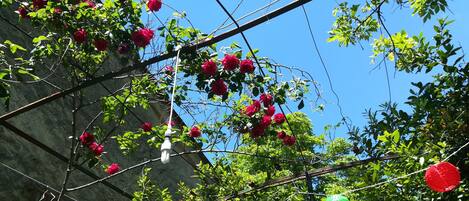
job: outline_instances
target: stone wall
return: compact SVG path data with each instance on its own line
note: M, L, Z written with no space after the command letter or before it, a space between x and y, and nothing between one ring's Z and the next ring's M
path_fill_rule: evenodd
M0 125L0 162L12 167L56 189L60 189L64 177L67 164L22 138ZM68 138L71 134L71 97L64 97L10 119L9 122L43 143L65 156L69 156L69 146L70 142ZM183 181L190 185L194 185L196 181L193 177L193 166L201 161L208 162L203 155L194 154L185 156L184 160L180 158L173 158L170 164L164 165L158 162L146 166L153 168L152 179L158 186L170 188L171 193L175 191L179 182ZM44 193L46 188L15 172L0 165L0 201L22 201L39 200ZM0 9L0 41L8 40L31 49L30 38L25 34L20 32L19 29L24 30L33 37L35 32L25 21L20 23L18 18L12 10ZM12 97L9 109L0 108L0 115L58 91L58 89L44 82L39 82L32 84L12 84L11 93ZM115 141L111 140L105 146L107 162L117 162L124 168L150 158L160 157L159 151L143 148L136 153L129 156L122 156ZM102 184L97 185L68 194L78 200L129 200ZM158 124L167 121L168 109L165 105L153 104L150 110L145 111L137 109L133 111L141 118ZM142 169L138 169L108 180L113 184L131 194L135 190L136 180ZM93 105L80 110L77 116L77 125L80 130L86 127L87 123L99 112L99 105ZM77 170L72 173L68 188L93 181L90 177ZM108 94L101 86L96 85L82 91L90 101ZM66 78L57 73L46 80L57 86L68 88ZM133 130L141 124L129 114L127 127L118 128L117 133L126 130ZM105 81L103 84L113 90L121 87L125 80L116 81ZM104 66L109 66L109 70L118 69L120 65L117 59L112 59ZM101 177L106 174L98 167L90 170ZM189 149L179 145L175 149L179 151ZM48 70L39 70L39 72L48 72ZM61 70L59 65L57 72Z

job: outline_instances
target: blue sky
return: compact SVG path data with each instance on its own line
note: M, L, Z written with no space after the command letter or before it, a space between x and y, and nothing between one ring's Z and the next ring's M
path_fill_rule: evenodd
M331 77L333 86L339 97L344 114L352 120L354 125L362 126L367 122L362 114L365 109L372 108L377 109L379 104L386 102L389 98L384 67L371 71L376 66L370 63L370 42L362 42L363 50L360 46L338 47L338 43L327 43L328 33L334 20L332 13L333 8L337 5L337 1L314 1L305 5L319 48L324 59ZM326 101L324 113L314 112L314 108L306 106L302 111L308 113L315 127L315 133L322 133L324 125L337 123L341 119L335 98L329 87L326 75L314 50L303 12L300 7L292 11L245 32L248 39L253 47L260 49L259 56L266 56L286 65L299 67L311 73L320 85L323 97ZM227 17L214 0L183 1L165 0L164 2L181 11L185 11L195 27L207 34L220 25ZM418 16L411 16L412 11L408 8L401 9L396 5L391 4L384 7L387 28L393 33L404 29L410 34L416 34L423 32L428 36L433 33L432 27L435 23L436 16L424 24ZM469 32L469 13L465 11L469 6L469 1L449 1L449 8L451 12L437 17L447 17L456 21L451 27L455 41L460 43L463 48L468 46L469 40L464 40ZM388 62L392 96L392 100L402 106L408 95L411 87L410 82L431 80L429 75L416 74L395 73L393 64ZM234 16L238 18L271 2L273 0L244 0ZM266 11L259 12L259 14L251 16L242 22L252 19L260 15L291 2L291 0L281 0ZM244 47L246 46L239 35L219 43L219 47L228 45L235 41ZM225 0L223 2L230 11L235 8L239 1ZM157 14L163 18L168 16L173 12L164 6ZM343 133L347 130L343 127L337 130L336 135L346 137ZM312 101L316 97L311 96ZM296 108L295 104L290 108Z

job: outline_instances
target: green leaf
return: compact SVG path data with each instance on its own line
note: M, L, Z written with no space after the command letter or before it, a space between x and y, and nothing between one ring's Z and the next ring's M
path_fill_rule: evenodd
M49 39L45 36L41 35L42 36L39 36L33 39L33 43L39 43L44 40L48 40Z
M394 143L398 143L398 142L400 138L400 134L398 130L396 130L390 135L393 137L393 141Z
M259 51L259 49L254 49L252 54L252 52L249 51L246 55L246 58L252 58L254 56L253 53L255 54L257 54Z
M385 135L380 135L380 137L379 135L377 139L380 141L385 143L388 142L388 141Z
M9 45L11 53L15 54L17 50L26 51L26 49L21 46L14 43L9 40L6 40L4 43L8 45Z
M302 110L300 109L304 108L304 100L301 100L299 104L298 105L298 110Z

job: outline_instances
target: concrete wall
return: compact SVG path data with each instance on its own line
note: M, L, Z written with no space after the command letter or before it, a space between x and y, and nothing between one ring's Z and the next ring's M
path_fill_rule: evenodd
M59 190L65 174L66 164L53 156L15 134L6 128L0 125L0 161L32 177L37 179ZM70 142L68 138L71 134L71 97L65 97L15 117L8 121L33 137L65 156L69 157L69 146ZM147 166L153 168L152 178L155 183L162 187L169 187L170 191L175 192L178 182L183 181L189 184L195 184L196 180L192 178L193 168L189 163L193 165L207 159L202 155L191 155L185 157L186 161L179 158L173 158L169 165L161 165L161 163L154 163ZM0 165L0 201L22 201L39 200L46 189L23 176ZM5 18L0 20L0 41L9 40L29 48L31 39L17 29L19 28L34 36L35 31L25 22L19 22L17 15L10 10L0 8L0 17ZM43 82L33 84L12 84L12 99L9 109L0 108L1 115L59 90ZM105 149L108 153L105 157L108 162L118 162L124 168L150 158L160 157L159 151L146 148L143 148L138 152L129 156L122 156L114 139L105 144ZM68 194L78 200L128 200L102 184L98 184L88 188ZM142 119L154 122L165 122L168 114L167 106L154 104L149 111L135 110L136 114ZM131 194L135 189L136 179L141 172L141 168L109 180L113 184ZM79 130L83 129L86 125L99 111L99 105L92 105L81 110L78 114L77 123ZM83 90L89 101L108 94L101 86L97 85ZM68 187L72 187L94 180L77 170L73 172ZM56 85L65 88L69 87L68 81L58 73L46 80ZM135 129L141 124L129 114L127 127L119 128L117 132ZM113 81L104 82L105 85L113 90L121 87L125 80ZM116 59L112 59L105 65L117 69L122 65ZM100 176L106 176L99 167L90 170ZM177 145L178 152L187 149ZM49 70L39 70L38 72L47 73ZM12 24L19 27L16 29Z

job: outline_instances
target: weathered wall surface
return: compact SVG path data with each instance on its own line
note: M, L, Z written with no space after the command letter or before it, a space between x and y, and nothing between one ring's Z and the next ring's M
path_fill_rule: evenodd
M59 190L65 174L66 164L53 156L15 134L6 128L0 125L0 161L20 171L49 185ZM8 121L33 137L62 154L68 157L70 142L68 138L71 134L71 97L65 97L15 117ZM195 184L196 180L192 177L194 168L188 163L197 164L202 160L207 161L202 155L187 155L184 160L180 158L173 158L170 164L166 165L159 163L154 163L147 166L153 168L152 177L154 182L161 187L169 187L170 191L175 192L178 182L183 181L189 184ZM46 189L32 181L0 165L0 201L22 201L39 200ZM1 108L0 115L29 103L59 90L43 82L32 84L12 84L12 98L9 110ZM18 17L10 10L0 9L0 27L0 41L9 40L29 48L30 39L11 24L16 25L34 36L34 31L24 23L18 23ZM159 151L144 149L137 153L127 156L121 154L115 141L111 140L105 145L105 149L108 153L104 158L110 162L118 162L124 168L150 158L160 157ZM126 200L128 199L111 190L103 184L98 184L88 188L68 194L78 200ZM138 169L109 180L113 184L131 194L135 190L136 180L142 169ZM167 118L167 107L154 104L149 111L135 110L136 114L142 119L154 122L165 122ZM77 117L78 129L82 130L91 119L99 112L97 104L80 110ZM89 177L77 170L72 173L68 188L93 181ZM108 94L101 86L97 85L83 90L89 100ZM65 78L58 74L50 77L48 81L64 88L68 87ZM134 117L127 117L129 128L119 128L117 132L136 129L140 124ZM103 82L112 90L122 87L124 80ZM115 61L110 61L106 66L117 68L122 65ZM98 167L90 170L100 176L105 176L102 170ZM186 149L178 146L177 151Z

